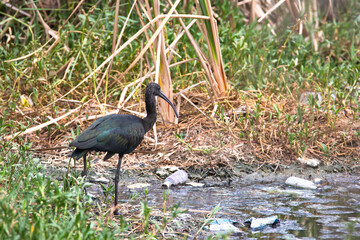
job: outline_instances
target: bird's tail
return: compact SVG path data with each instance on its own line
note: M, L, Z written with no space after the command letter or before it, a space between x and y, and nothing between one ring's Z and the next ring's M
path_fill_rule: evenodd
M80 159L82 157L87 154L88 150L84 150L82 149L76 148L73 152L70 157L75 159L76 160Z

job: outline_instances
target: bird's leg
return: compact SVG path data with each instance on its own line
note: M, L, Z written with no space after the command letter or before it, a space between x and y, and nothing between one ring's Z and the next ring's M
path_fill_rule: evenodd
M82 177L86 177L84 179L85 182L86 180L87 174L87 170L86 157L86 153L83 157L83 162L84 166L83 170L81 174ZM88 195L88 192L85 186L84 185L84 190L86 195Z
M115 177L115 197L114 206L116 207L118 203L118 183L119 181L120 171L122 160L123 154L119 154L119 158L117 167ZM114 215L119 215L118 209L117 208L114 212Z

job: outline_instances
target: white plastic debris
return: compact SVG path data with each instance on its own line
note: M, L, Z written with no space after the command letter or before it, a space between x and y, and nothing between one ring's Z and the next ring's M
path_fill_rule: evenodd
M279 217L275 215L273 216L272 216L264 218L259 218L251 217L249 220L245 221L245 225L246 224L250 223L250 228L256 229L261 228L267 225L271 225L278 224L280 222L278 218Z
M315 167L314 168L318 166L319 166L320 162L318 159L312 158L298 158L298 161L301 162L301 163L311 167Z
M175 185L182 184L186 182L188 178L188 174L183 170L179 170L177 171L166 178L163 184L169 188L171 185Z
M315 189L318 187L311 181L296 177L290 177L286 180L285 184L296 187L300 188L309 189Z
M230 232L237 233L241 232L238 228L233 225L234 222L228 219L216 219L210 223L209 226L206 226L206 229L213 232Z

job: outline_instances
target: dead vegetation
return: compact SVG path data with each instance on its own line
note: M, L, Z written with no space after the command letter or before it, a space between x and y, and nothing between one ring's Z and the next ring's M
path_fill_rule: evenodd
M354 159L359 159L359 138L355 135L360 129L360 124L354 120L354 113L349 109L345 109L337 114L335 122L334 115L313 107L306 103L299 103L299 99L291 99L280 97L273 93L254 91L231 92L230 97L218 103L217 107L213 108L210 100L206 94L194 90L184 93L189 102L182 100L180 110L180 117L178 125L159 120L156 126L156 137L154 131L150 131L142 143L135 152L125 157L124 168L133 170L152 169L167 165L173 165L185 168L196 166L211 168L222 166L230 167L237 161L260 167L264 164L288 164L296 162L299 157L313 157L321 160L322 164L327 165L341 161L342 164L349 165L358 164ZM61 129L52 127L26 137L33 142L34 153L39 156L61 164L68 162L71 150L68 145L72 138L69 129L76 129L78 125L83 130L93 122L93 117L101 116L96 104L90 102L83 106L77 115L73 114L57 122L67 128ZM128 113L139 109L137 102L131 101L122 113ZM112 159L107 162L97 161L97 166L107 167L116 165L116 159ZM72 109L78 105L70 103ZM328 151L325 146L330 146Z

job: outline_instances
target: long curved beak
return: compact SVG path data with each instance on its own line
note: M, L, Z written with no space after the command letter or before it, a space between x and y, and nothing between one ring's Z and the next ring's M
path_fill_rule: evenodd
M173 109L177 118L179 118L179 116L174 105L173 104L164 93L160 90L157 95L166 101Z

